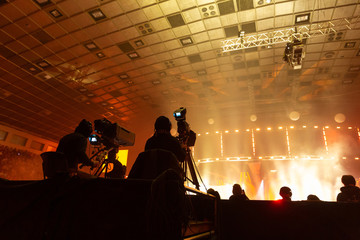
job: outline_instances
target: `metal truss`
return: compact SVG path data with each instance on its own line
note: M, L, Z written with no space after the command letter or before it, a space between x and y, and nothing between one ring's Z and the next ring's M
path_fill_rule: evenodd
M260 33L254 35L244 36L232 39L222 41L222 52L228 52L243 49L255 47L272 45L277 43L292 42L295 40L301 41L303 39L316 37L326 35L347 29L351 29L350 24L356 23L359 18L359 16L355 18L340 19L332 21L311 24L307 25L303 25L295 26L291 28L278 30L272 32Z

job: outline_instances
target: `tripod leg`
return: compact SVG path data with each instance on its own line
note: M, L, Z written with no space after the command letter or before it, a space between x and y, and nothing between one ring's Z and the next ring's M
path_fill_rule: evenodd
M193 164L193 161L190 150L187 150L187 154L185 160L187 164L191 175L192 181L196 188L197 189L199 190L200 187L199 182L197 178L196 171L195 173L195 168Z

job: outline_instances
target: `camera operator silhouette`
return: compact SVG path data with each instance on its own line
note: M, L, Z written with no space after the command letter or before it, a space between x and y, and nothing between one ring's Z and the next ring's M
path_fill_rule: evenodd
M66 135L60 139L56 152L63 153L66 159L68 167L68 171L70 176L77 175L78 173L78 164L80 163L84 165L93 167L94 163L90 160L86 153L87 143L89 137L93 130L91 122L87 121L88 120L83 119L76 128L74 132Z
M170 132L172 125L170 121L167 117L163 116L161 116L156 119L155 124L155 132L153 136L147 140L146 144L145 145L145 151L153 149L161 149L169 151L173 153L176 157L179 162L183 162L186 156L186 153L183 146L179 143L178 139L172 136Z
M170 132L172 126L170 121L166 116L161 116L156 119L155 125L155 131L154 135L147 140L145 146L145 151L139 154L128 175L128 179L154 179L156 178L165 171L169 169L173 169L179 176L183 175L179 162L183 162L186 156L186 152L182 147L177 138L173 137Z

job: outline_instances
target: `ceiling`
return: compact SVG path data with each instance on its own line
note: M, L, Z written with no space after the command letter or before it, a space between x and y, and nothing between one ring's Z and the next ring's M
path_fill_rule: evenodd
M269 2L261 0L143 0L0 0L0 123L25 130L51 140L57 140L65 134L71 132L81 119L85 118L91 121L105 117L137 133L143 126L152 125L155 118L160 115L171 117L173 111L182 106L188 109L188 122L199 131L215 126L223 129L232 126L239 127L251 124L250 115L257 115L256 124L285 123L290 121L289 114L294 110L300 114L299 122L334 123L334 114L343 113L346 118L345 123L358 124L360 105L359 85L360 59L359 45L360 35L360 4L358 0L299 0L293 1L273 0ZM241 30L245 30L245 36L262 32L270 32L295 26L295 16L309 14L309 23L320 23L346 18L351 22L347 25L335 26L336 34L326 34L304 40L305 57L300 70L295 70L282 60L286 43L261 46L226 53L222 51L222 40L236 38Z

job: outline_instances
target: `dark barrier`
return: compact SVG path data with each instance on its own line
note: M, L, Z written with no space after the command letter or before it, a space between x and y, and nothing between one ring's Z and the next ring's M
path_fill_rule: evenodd
M145 213L151 182L131 180L133 181L121 180L95 179L89 180L72 179L65 181L48 180L29 182L18 182L2 181L0 189L0 235L2 240L9 239L114 239L146 239L145 231L146 225Z
M360 203L316 202L302 201L297 202L265 201L254 201L232 202L226 200L222 200L219 215L221 219L219 239L223 240L240 239L359 239L360 233L359 221L360 215Z
M151 191L152 180L138 180L104 179L100 178L94 179L83 179L74 178L58 180L52 179L40 181L14 181L0 180L0 240L12 239L21 240L31 240L84 239L88 240L93 239L151 239L148 226L159 226L159 224L154 225L148 213L154 203L149 202ZM210 231L214 229L213 219L214 215L214 199L207 196L189 195L186 200L189 218L189 226L186 232L188 236ZM167 232L165 228L160 226L161 231ZM154 212L159 215L165 212ZM169 221L173 220L170 216ZM165 210L159 208L156 210Z

